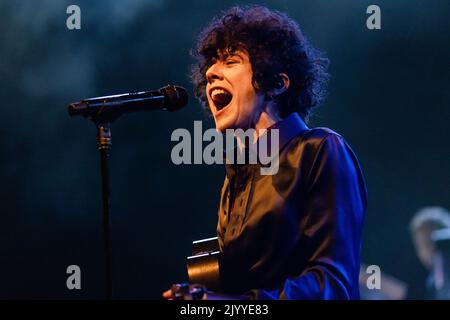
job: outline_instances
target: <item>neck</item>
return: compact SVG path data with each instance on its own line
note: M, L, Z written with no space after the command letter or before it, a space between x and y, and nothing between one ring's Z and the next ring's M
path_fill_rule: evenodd
M253 138L253 143L255 143L262 134L264 134L267 129L276 123L282 120L276 113L274 110L274 106L270 102L258 116L252 129L256 129L255 130ZM239 136L237 138L238 147L242 149L245 145L245 142L241 140Z

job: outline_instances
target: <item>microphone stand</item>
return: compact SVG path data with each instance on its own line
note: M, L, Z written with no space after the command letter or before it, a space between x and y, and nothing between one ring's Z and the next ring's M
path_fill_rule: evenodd
M147 102L150 106L153 99L153 105L164 110L173 111L185 106L188 101L188 95L184 88L176 86L168 85L155 92L144 92L144 96L138 99L127 101L121 101L121 95L103 97L88 99L79 102L73 103L68 106L69 115L74 116L81 115L93 121L97 129L97 146L100 153L102 197L103 238L104 246L104 261L105 283L106 299L111 301L113 288L112 283L112 242L111 237L110 192L109 160L112 143L111 140L111 123L119 117L125 111L120 108L113 108L115 106L128 103L128 112L147 110L143 107ZM136 96L141 95L137 93Z
M104 270L105 292L106 300L112 300L113 287L112 274L112 247L111 224L111 192L109 162L111 146L112 146L111 124L120 116L120 113L115 110L100 110L97 114L87 117L92 121L93 121L97 129L97 147L100 153L101 178L102 198L102 213L103 235L104 257Z
M103 239L104 249L104 264L106 297L107 301L112 299L112 252L111 229L110 200L111 196L110 191L109 160L112 143L110 124L109 122L107 123L96 123L97 131L97 146L100 153L101 176L102 196Z

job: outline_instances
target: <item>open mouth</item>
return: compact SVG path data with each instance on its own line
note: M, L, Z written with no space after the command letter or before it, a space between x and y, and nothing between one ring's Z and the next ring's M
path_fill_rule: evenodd
M211 91L210 95L213 102L218 111L223 109L231 102L232 98L232 94L226 90L222 88L215 88Z

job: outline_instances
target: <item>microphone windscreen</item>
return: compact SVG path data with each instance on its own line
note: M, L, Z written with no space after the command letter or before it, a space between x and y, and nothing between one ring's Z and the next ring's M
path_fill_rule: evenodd
M175 86L169 85L167 86L160 89L160 90L164 95L166 98L167 106L166 104L166 109L170 111L174 111L179 109L187 105L188 101L188 94L186 89L180 86Z

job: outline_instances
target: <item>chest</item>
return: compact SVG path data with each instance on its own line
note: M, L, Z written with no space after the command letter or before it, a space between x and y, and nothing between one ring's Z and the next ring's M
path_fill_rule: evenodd
M243 242L265 237L263 236L268 233L274 234L277 230L284 230L282 235L290 238L295 237L294 233L298 232L298 221L301 210L302 188L302 182L297 167L289 165L280 166L278 175L260 175L257 166L249 167L236 171L232 178L226 180L222 189L218 225L218 234L224 241L224 245L239 238Z

